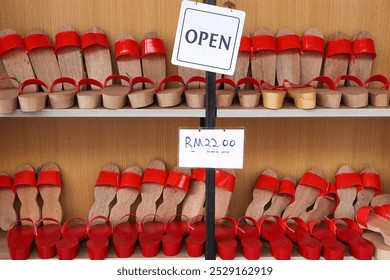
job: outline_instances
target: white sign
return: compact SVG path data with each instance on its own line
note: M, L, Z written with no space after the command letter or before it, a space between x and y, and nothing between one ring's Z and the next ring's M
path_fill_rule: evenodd
M244 148L244 129L179 129L179 167L193 167L216 168L243 168Z
M208 71L230 75L234 74L241 38L245 17L245 12L189 1L183 1L181 8L177 29L172 58L172 63L176 65Z

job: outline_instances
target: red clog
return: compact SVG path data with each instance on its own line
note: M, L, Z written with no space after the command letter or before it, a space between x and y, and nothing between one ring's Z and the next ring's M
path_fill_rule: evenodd
M56 220L51 218L42 218L36 222L36 227L37 231L36 235L35 240L36 247L38 252L38 256L42 259L48 259L53 258L56 254L56 243L60 240L61 236L61 232L62 228L60 223ZM49 221L54 222L49 224L45 224L39 227L37 226L44 221Z
M245 258L251 260L256 260L260 258L262 250L262 243L259 238L260 236L260 228L257 222L253 217L245 216L238 219L237 224L237 238L241 241L242 253ZM247 222L249 220L250 224Z
M29 218L22 218L24 219L17 220L10 225L10 228L7 234L7 241L11 259L16 260L24 260L28 259L31 253L32 244L36 233L36 226L33 220ZM29 225L21 225L23 224L18 225L21 221L29 222Z
M118 224L114 227L113 236L113 243L114 247L117 257L121 258L125 258L129 257L133 254L138 237L138 226L139 222L137 217L132 214L128 214L119 219ZM135 219L131 220L120 222L125 218L131 217Z
M89 228L87 233L88 237L87 247L89 256L91 260L102 260L107 257L109 244L109 239L113 233L113 229L112 225L110 221L107 217L101 216L97 216L91 219ZM93 225L93 222L97 219L103 219L107 222L103 224L97 224Z
M199 257L204 254L206 238L206 226L204 220L204 215L198 215L193 218L190 223L189 228L189 235L186 239L186 244L187 254L191 257Z
M173 256L177 255L180 251L182 246L182 241L184 236L187 235L189 228L189 220L187 216L178 214L180 215L175 215L170 218L167 222L165 228L166 233L162 239L162 245L163 251L166 256ZM181 219L177 220L178 217L184 217L186 220Z
M237 241L235 238L237 234L237 223L235 219L231 217L224 217L216 220L215 231L215 239L217 243L217 252L220 258L224 260L231 260L236 257L237 245ZM228 221L231 225L223 223Z
M141 252L144 257L152 257L156 256L159 252L161 247L161 242L164 235L165 229L165 225L161 217L154 214L148 214L140 221L139 226L139 241ZM149 221L144 223L145 218L152 216L159 219L155 220Z

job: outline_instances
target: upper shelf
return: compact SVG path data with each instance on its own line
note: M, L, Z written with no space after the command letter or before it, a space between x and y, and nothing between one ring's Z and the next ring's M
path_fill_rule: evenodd
M178 117L183 118L205 118L205 109L191 109L183 103L181 105L169 108L162 108L155 104L146 108L136 109L126 108L115 110L111 110L103 108L93 109L80 109L76 107L68 109L52 109L48 108L38 112L26 113L19 110L10 114L0 114L0 118L40 117L79 118L87 117L90 118L147 118L174 118ZM276 110L266 109L262 106L250 109L242 108L238 104L234 104L230 107L226 108L221 108L217 110L217 117L222 118L317 118L328 117L332 118L347 117L390 117L390 107L376 107L370 106L363 108L351 108L343 106L337 109L322 108L320 107L310 110L304 110L296 108L292 103L286 103L282 109Z

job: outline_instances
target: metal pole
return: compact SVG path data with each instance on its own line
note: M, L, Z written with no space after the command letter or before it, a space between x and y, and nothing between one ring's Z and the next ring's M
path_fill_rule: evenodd
M215 168L206 168L206 197L205 201L206 215L206 239L205 260L215 260L216 258L214 233L215 233ZM215 128L216 124L216 73L210 72L206 72L206 112L205 129L211 129ZM204 4L216 5L216 0L204 0Z

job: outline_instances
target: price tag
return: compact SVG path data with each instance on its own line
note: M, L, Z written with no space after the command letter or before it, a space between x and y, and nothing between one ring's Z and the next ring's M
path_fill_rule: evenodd
M244 129L179 129L179 166L184 167L222 168L226 168L239 169L243 168L244 146Z

